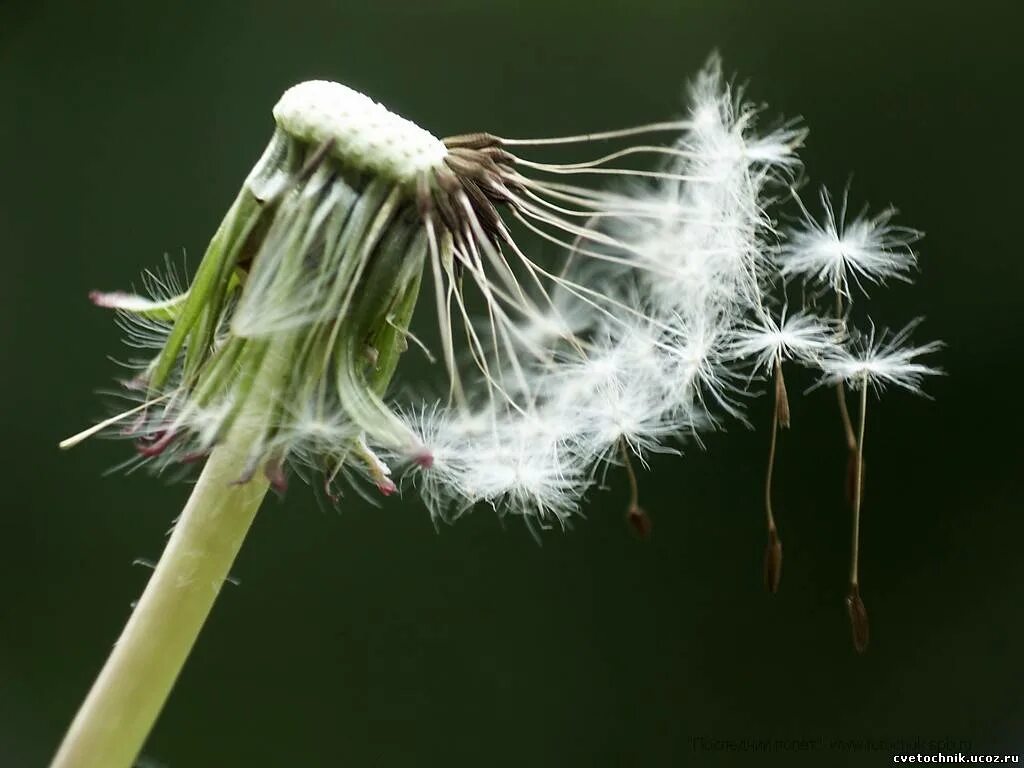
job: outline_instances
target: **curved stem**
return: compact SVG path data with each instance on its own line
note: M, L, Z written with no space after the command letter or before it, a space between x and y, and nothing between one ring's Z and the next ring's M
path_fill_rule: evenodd
M269 486L263 473L251 471L254 446L259 446L289 358L282 347L283 341L272 344L260 368L242 413L223 442L213 450L175 527L163 555L112 652L66 734L50 768L129 768L138 756L208 616Z

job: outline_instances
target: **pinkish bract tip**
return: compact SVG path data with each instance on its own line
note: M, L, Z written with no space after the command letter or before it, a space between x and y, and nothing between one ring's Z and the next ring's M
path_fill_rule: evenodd
M288 484L287 477L281 460L269 460L264 465L264 475L276 492L282 494L287 491Z

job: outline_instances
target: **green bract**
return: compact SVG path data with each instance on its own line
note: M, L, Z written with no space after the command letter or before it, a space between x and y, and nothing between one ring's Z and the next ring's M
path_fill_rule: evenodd
M119 300L119 310L170 325L164 344L136 381L156 404L135 424L146 455L167 458L209 451L241 417L257 419L248 472L265 462L269 476L281 478L280 465L291 450L310 450L309 440L323 442L316 447L329 472L335 472L352 456L383 490L394 488L366 444L415 455L417 440L382 400L406 343L407 330L418 296L427 248L427 235L407 185L354 169L330 151L329 143L312 146L279 128L214 236L186 294L162 302ZM255 380L272 368L278 372L270 406L253 414L245 408Z

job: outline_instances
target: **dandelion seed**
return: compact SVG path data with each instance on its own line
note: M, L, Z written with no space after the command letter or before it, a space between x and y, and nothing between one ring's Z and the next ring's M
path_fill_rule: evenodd
M868 623L867 612L860 594L859 563L859 549L864 479L864 445L868 394L870 387L880 393L887 385L894 385L920 395L924 376L940 374L941 370L914 361L921 356L941 349L941 342L932 342L915 347L909 345L909 336L920 321L919 317L894 335L884 332L876 336L874 325L867 335L858 337L851 349L836 348L819 361L823 375L818 384L846 384L860 392L859 428L856 436L855 451L851 451L852 471L848 468L848 487L852 487L852 544L850 572L850 589L847 601L855 649L860 653L865 652L868 642Z

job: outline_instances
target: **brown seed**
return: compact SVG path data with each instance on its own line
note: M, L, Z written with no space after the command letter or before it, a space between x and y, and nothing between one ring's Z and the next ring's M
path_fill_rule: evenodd
M777 368L776 375L776 417L778 424L781 428L788 429L791 423L790 408L787 390L781 368Z
M860 596L858 585L851 585L850 590L846 598L846 603L851 624L853 644L857 653L862 654L866 651L869 641L869 622L865 606Z
M640 506L634 504L629 507L627 514L627 520L630 525L638 536L645 539L650 536L653 525L651 518Z
M769 531L769 537L765 548L764 563L764 580L765 586L769 593L776 594L780 586L783 553L781 540L774 528Z

